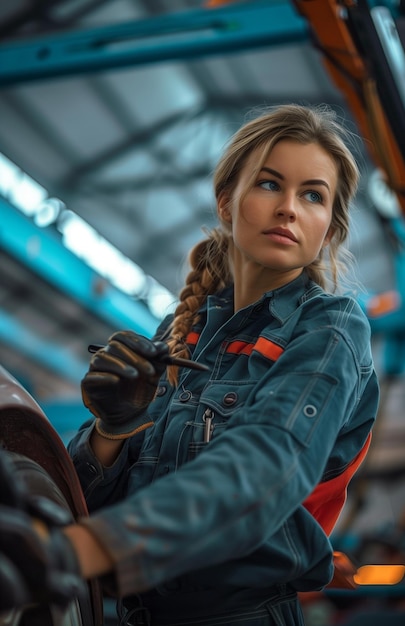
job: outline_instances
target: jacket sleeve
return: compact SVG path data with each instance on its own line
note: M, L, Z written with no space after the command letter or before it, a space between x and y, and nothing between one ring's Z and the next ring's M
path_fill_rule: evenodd
M90 445L90 437L94 427L94 420L90 420L80 427L78 432L69 443L67 448L72 460L79 478L88 509L90 513L99 509L104 506L113 504L120 501L125 497L127 486L128 469L137 460L143 439L144 433L138 435L125 442L121 451L113 465L109 467L105 467L99 462Z
M114 561L118 591L124 595L148 589L182 574L244 556L253 551L276 532L310 494L321 479L331 454L341 437L354 457L365 443L377 411L378 389L371 358L368 323L362 315L354 313L338 326L327 325L296 335L262 379L254 382L245 405L233 414L226 429L194 460L116 505L102 511L82 522L100 539Z
M144 432L126 441L114 464L110 467L103 467L92 451L89 441L94 427L94 421L92 417L82 425L79 430L69 443L67 448L75 466L83 491L89 511L94 511L108 504L112 504L122 499L126 493L129 468L136 462L144 437ZM159 325L152 340L164 340L173 315L169 314Z

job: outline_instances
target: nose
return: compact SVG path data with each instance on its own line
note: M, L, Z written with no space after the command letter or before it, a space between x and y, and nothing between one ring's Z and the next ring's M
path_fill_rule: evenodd
M281 197L279 202L276 208L276 215L279 217L286 218L290 221L295 221L297 213L296 203L296 199L294 194L290 194L286 193Z

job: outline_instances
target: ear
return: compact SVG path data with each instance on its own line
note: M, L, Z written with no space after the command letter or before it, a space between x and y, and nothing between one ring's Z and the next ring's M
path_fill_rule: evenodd
M218 197L217 202L217 212L220 219L228 223L232 223L232 216L230 208L230 200L229 196L225 192L221 192Z

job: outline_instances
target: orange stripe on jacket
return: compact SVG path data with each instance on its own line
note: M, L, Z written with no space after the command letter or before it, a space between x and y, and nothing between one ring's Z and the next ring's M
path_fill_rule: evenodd
M319 483L312 493L305 501L303 505L319 523L327 535L330 535L337 521L346 500L347 494L347 487L351 479L363 461L367 453L371 439L371 433L370 433L362 449L342 474L330 480Z
M190 344L191 345L196 345L200 336L200 334L196 332L191 332L187 335L186 339L186 343Z
M284 351L280 346L263 337L260 337L255 344L242 341L233 341L229 343L226 349L226 353L250 355L253 350L274 361L278 359Z
M226 352L236 354L243 354L250 355L254 347L254 344L246 342L240 341L234 341L229 343L226 349Z
M282 347L275 343L263 337L260 337L255 344L254 349L271 360L275 361L281 356L284 351Z

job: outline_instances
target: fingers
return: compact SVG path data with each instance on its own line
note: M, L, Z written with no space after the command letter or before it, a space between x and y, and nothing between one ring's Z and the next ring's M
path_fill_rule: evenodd
M20 607L31 602L32 601L32 597L26 585L22 574L12 561L2 554L0 556L0 587L1 591L0 598L0 612L7 611L17 607Z
M131 331L119 331L111 336L106 346L95 353L90 362L90 371L95 371L113 374L121 378L131 379L135 379L139 377L146 378L152 378L158 374L162 369L156 361L169 351L167 344L160 342L153 343L148 339Z
M111 336L109 340L109 344L112 342L118 342L128 349L131 353L135 353L140 356L148 360L156 359L159 355L159 352L154 343L145 337L131 331L119 331Z
M55 502L44 496L36 495L31 495L27 506L27 510L30 515L34 517L33 526L40 533L40 528L45 529L46 536L48 534L47 527L63 527L72 522L72 517L70 512Z
M50 529L43 523L39 523L37 519L13 508L0 505L0 583L17 584L23 593L20 597L13 598L13 602L21 603L27 599L41 604L56 603L63 607L74 597L80 595L83 583L80 574L76 555L71 544L61 531ZM50 511L52 504L50 502L46 514L54 519L54 511ZM4 595L0 592L0 609ZM7 565L11 565L11 569L4 570ZM43 512L44 506L42 502L40 506Z
M90 362L90 372L95 371L111 375L121 379L124 378L128 380L135 380L141 377L155 376L155 369L152 363L137 354L132 352L120 343L113 341L104 348L95 353Z
M81 382L81 387L82 397L84 404L94 415L99 416L99 407L105 405L110 409L111 405L115 403L120 395L120 387L123 379L117 376L95 371L88 371Z
M41 541L32 524L32 518L27 514L19 510L4 506L0 506L0 553L6 556L16 562L17 557L23 560L25 556L32 550L37 554L39 558L43 558L43 547Z
M91 359L89 369L81 383L82 398L85 406L100 420L98 433L105 437L105 433L111 435L126 435L135 430L139 421L139 417L153 399L158 381L166 366L161 359L169 350L168 346L160 342L153 343L148 339L130 331L120 331L111 336L106 346L97 350Z
M131 331L119 331L111 336L108 343L120 343L132 353L134 353L150 361L154 361L158 359L162 356L169 353L169 348L166 342L158 341L153 342L145 337L137 334Z
M165 342L160 341L157 341L153 342L156 349L158 358L165 355L169 354L169 347L167 343Z
M26 501L26 491L21 481L16 481L14 465L7 452L2 451L0 455L0 482L2 486L1 489L0 503L6 505L20 509L24 509Z

